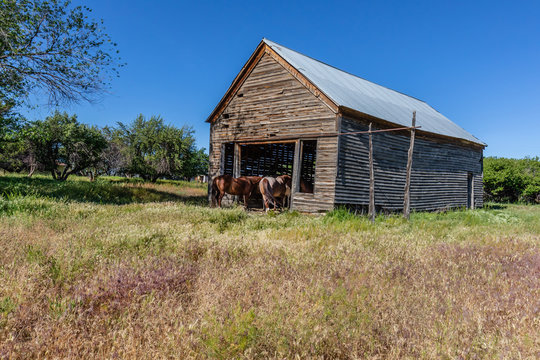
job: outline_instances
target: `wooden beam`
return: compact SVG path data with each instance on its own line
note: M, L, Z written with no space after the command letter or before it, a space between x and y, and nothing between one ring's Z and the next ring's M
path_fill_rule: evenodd
M251 145L275 143L294 143L297 141L298 137L297 135L294 139L286 140L256 140L258 139L252 140L245 140L236 142L240 145Z
M372 133L371 134L372 126L372 122L369 125L369 166L370 176L369 199L369 217L372 222L376 221L375 220L375 196L374 171L373 156Z
M305 140L332 137L353 135L364 134L373 134L387 132L398 131L402 131L412 129L409 127L401 127L397 128L383 129L368 131L342 132L322 133L306 133L287 136L278 136L259 138L237 139L236 141L241 144L254 143L280 143L293 142L299 139ZM421 127L416 127L417 130Z
M241 158L240 160L241 155L240 146L238 143L234 143L234 153L233 172L233 177L239 177L241 176L240 172Z
M406 219L410 219L410 185L412 166L414 145L415 135L416 111L413 111L412 123L410 139L410 146L408 152L408 159L406 173L406 179L404 191L404 196L403 215Z
M241 152L239 144L235 143L234 144L234 149L233 170L233 177L237 178L241 176L240 174L241 172L240 166L241 162L240 163ZM235 194L234 198L234 202L236 203L242 201L242 197Z
M484 145L466 140L445 135L429 132L424 130L420 130L417 136L441 143L451 143L469 147L481 150L485 149L486 145ZM397 124L373 116L344 106L340 106L339 110L345 117L356 120L359 120L366 123L370 122L374 122L377 127L393 128Z
M292 185L290 200L291 204L290 205L290 209L294 209L295 195L299 192L300 176L301 151L301 144L300 140L295 140L295 148L293 164Z

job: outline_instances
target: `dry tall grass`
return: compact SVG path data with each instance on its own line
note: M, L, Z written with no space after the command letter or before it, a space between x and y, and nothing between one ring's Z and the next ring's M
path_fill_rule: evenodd
M22 190L0 198L0 358L14 358L350 358L540 358L540 206L515 206L438 214L413 214L409 224L398 217L378 218L375 225L340 210L319 217L290 213L267 216L238 209L220 210L198 205L193 196L204 197L204 187L185 188L174 184L138 185L137 203L61 197L27 189L34 187L31 181ZM133 184L80 184L73 180L72 186L108 186L111 194Z

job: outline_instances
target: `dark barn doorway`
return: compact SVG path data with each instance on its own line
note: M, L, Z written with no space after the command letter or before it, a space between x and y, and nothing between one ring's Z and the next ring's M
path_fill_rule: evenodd
M293 172L295 148L295 142L283 142L280 143L240 144L240 176L271 176L288 175L293 176ZM258 191L251 198L249 202L249 207L254 208L262 208L262 197Z
M225 143L223 146L222 170L222 174L225 175L229 175L234 176L234 143L230 142L232 143Z
M469 172L467 178L467 209L471 209L474 208L474 190L473 185L474 187L473 178L473 174Z
M303 193L314 193L317 140L302 140L287 141L268 143L229 143L223 144L222 173L239 176L270 176L289 175L295 179L293 172L295 168L295 156L296 146L298 143L298 157L299 163L297 167L298 175L296 179L297 191ZM258 191L253 194L249 202L249 208L262 208L262 197ZM237 152L235 155L235 146L237 146Z
M316 155L317 140L302 140L301 143L300 167L299 186L299 192L306 193L314 193Z
M240 145L240 176L271 176L288 175L292 176L293 172L293 168L295 147L295 143L291 142L287 143L250 144L244 144Z

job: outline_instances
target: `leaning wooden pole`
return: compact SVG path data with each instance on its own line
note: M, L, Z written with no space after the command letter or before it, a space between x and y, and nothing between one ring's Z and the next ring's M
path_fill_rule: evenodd
M372 133L372 123L369 124L369 167L370 175L369 198L369 217L372 222L376 221L375 220L375 194L374 173L373 156Z
M412 124L410 142L410 146L408 152L408 159L406 173L406 180L404 192L404 196L403 215L408 220L410 216L410 183L412 167L413 154L415 135L416 111L413 111Z

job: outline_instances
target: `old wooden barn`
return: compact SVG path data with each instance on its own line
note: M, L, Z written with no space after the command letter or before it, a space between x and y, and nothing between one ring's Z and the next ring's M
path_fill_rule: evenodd
M337 135L367 130L370 122L374 129L388 129L411 126L412 111L416 111L416 136L413 155L410 191L411 208L417 210L435 210L456 207L477 207L482 205L482 163L485 144L422 101L355 76L270 41L263 39L242 69L207 120L211 125L209 179L221 174L230 174L234 176L290 174L293 178L291 209L310 212L326 211L341 205L362 209L367 208L369 196L368 134ZM410 135L409 130L376 133L372 135L375 188L375 203L377 210L398 211L402 209Z

